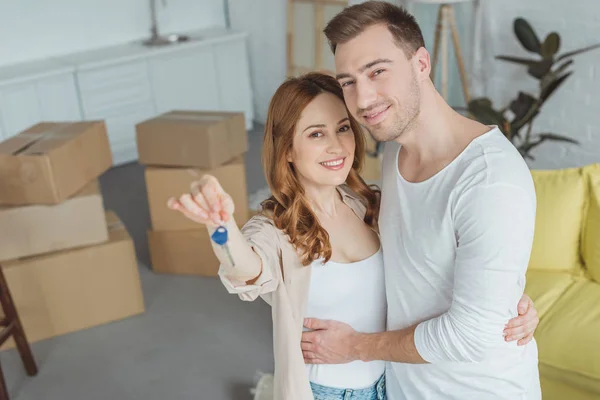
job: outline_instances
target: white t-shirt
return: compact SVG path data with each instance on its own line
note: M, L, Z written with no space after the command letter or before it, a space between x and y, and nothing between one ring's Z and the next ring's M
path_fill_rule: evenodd
M398 171L399 143L387 142L384 151L380 224L384 261L388 309L387 330L399 330L419 323L415 333L415 344L419 353L429 364L388 363L386 376L387 395L389 400L414 399L541 399L537 361L537 347L534 340L525 346L517 346L516 341L506 343L503 337L504 324L517 315L517 304L524 290L526 270L532 245L535 221L536 196L530 171L515 147L495 128L476 138L455 160L434 176L422 182L414 183L405 180Z
M311 279L310 283L306 315L315 318L340 321L349 324L357 331L367 333L384 332L386 325L386 301L382 252L380 248L376 253L365 259L354 263L339 263L331 261L324 264L319 260L312 263ZM359 360L344 364L306 364L307 372L311 382L330 387L348 389L362 389L372 385L385 373L385 362L381 361L364 362Z

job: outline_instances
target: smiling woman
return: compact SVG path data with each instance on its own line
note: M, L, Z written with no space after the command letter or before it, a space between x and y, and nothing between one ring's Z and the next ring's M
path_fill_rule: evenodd
M287 231L293 244L304 253L302 257L304 266L315 260L317 255L328 261L332 253L327 233L317 222L310 199L320 199L324 187L334 187L345 183L354 191L362 195L369 205L365 221L368 225L375 226L375 212L378 208L376 193L367 186L358 173L363 164L365 151L365 140L359 125L347 112L339 84L331 77L321 74L308 74L299 78L287 80L277 91L273 97L266 126L263 153L263 166L267 174L267 179L274 195L263 204L264 209L272 213L273 221L278 228ZM278 118L276 127L273 118Z
M330 388L364 394L365 399L383 399L385 363L359 361L338 365L318 365L318 359L306 365L303 359L311 355L303 353L300 346L304 318L335 318L362 332L382 332L385 328L386 305L383 275L383 257L377 232L377 217L379 209L379 189L366 184L359 174L365 155L365 137L359 125L345 107L341 87L333 77L315 72L283 82L271 100L263 144L263 165L271 196L262 203L262 212L254 217L240 230L232 217L235 207L232 200L214 177L206 176L192 186L191 192L170 200L169 206L195 221L206 225L211 236L216 230L228 232L225 243L212 245L221 264L219 275L228 291L247 301L262 297L273 307L275 370L273 382L275 399L298 400L322 400Z

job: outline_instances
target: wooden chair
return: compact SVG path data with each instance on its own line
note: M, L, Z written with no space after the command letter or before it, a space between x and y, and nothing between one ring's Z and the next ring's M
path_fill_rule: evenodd
M14 339L15 343L24 365L26 372L29 376L33 376L37 375L38 370L28 342L16 309L5 278L1 263L0 266L0 303L3 310L4 316L0 321L0 326L2 329L0 332L0 346L6 342L12 336ZM0 365L0 400L9 400L9 395L5 382L4 375Z

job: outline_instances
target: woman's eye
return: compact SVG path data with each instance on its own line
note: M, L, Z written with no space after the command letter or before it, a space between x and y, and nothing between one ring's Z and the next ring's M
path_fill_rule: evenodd
M373 74L373 76L376 76L385 71L382 69L378 69L380 70L376 70Z
M350 126L349 125L346 125L342 126L339 130L339 132L346 132L350 130Z
M314 132L310 134L309 137L314 138L322 136L321 132Z

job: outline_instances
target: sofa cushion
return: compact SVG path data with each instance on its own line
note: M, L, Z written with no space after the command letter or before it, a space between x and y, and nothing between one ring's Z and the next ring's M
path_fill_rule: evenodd
M587 211L583 223L584 224L582 242L582 256L586 267L592 279L600 283L600 164L593 164L583 168L584 175L587 179L589 186L589 194L587 204Z
M539 367L541 387L542 387L542 396L543 400L598 400L598 394L583 389L580 385L576 386L564 382L565 373L563 371L555 369L540 363Z
M542 396L543 400L598 400L598 394L591 391L585 390L585 388L589 382L583 378L578 377L575 373L566 372L540 363L539 367L541 387L542 387ZM583 381L578 384L572 384L573 380L577 381L580 379ZM572 383L564 382L567 381Z
M527 274L525 293L532 298L540 319L542 319L547 312L558 300L565 291L574 284L575 280L571 273L563 272L529 270Z
M559 170L533 170L532 174L536 192L537 205L534 240L529 266L530 269L536 269L560 271L576 271L581 268L580 251L580 244L583 212L585 203L586 189L584 177L580 168L571 168Z
M600 395L600 348L599 343L600 333L600 284L583 278L577 278L575 283L568 288L558 300L546 313L541 320L536 331L535 336L538 346L540 363L548 366L554 369L563 371L563 380L568 383L596 393Z

